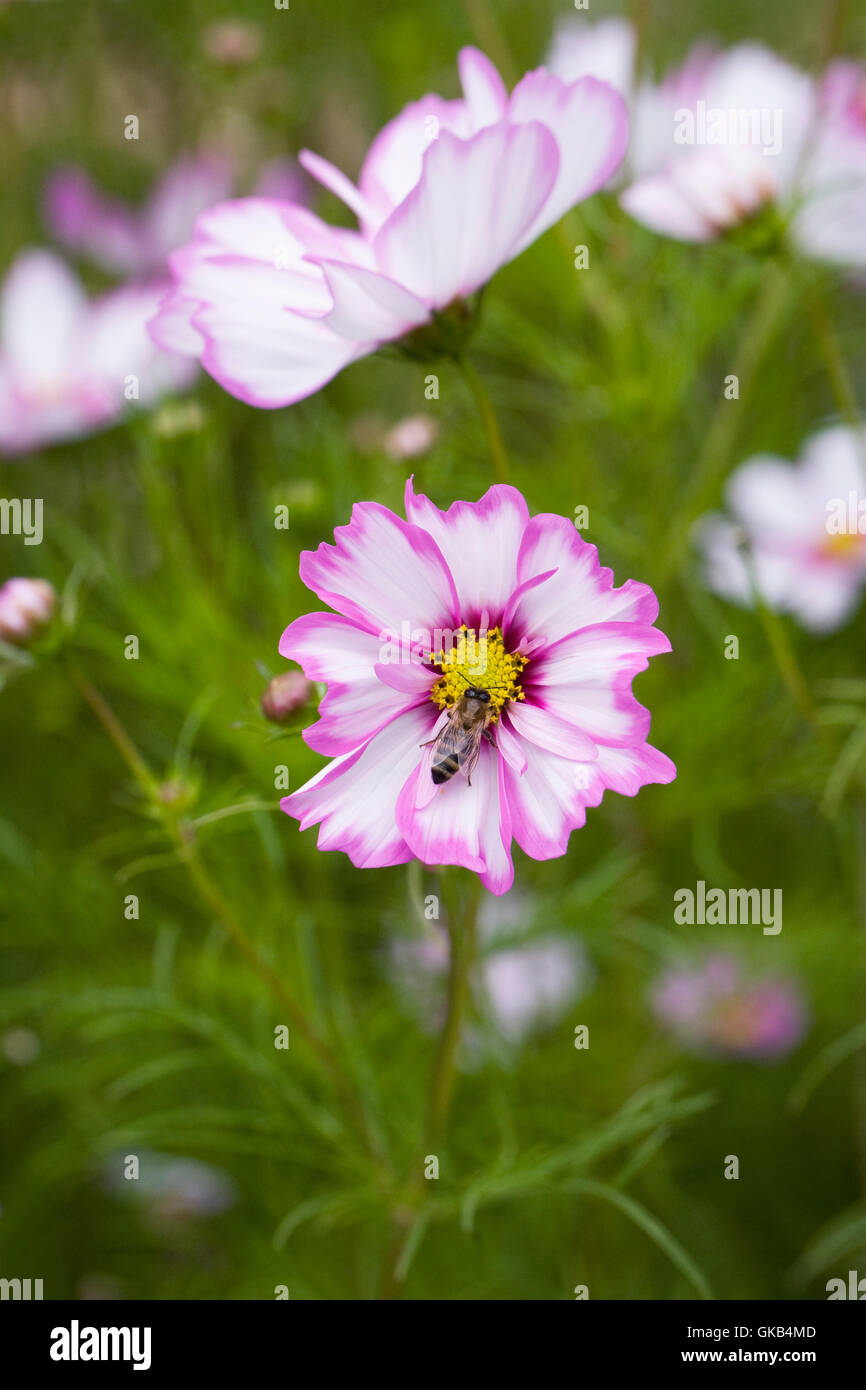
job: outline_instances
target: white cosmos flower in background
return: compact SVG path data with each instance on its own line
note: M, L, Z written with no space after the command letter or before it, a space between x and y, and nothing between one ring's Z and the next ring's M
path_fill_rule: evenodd
M74 273L52 252L36 249L21 253L9 271L0 291L0 453L25 453L51 443L83 436L117 422L128 410L152 404L164 394L187 386L195 375L193 364L158 349L145 328L160 299L161 285L128 284L90 301Z
M703 555L708 585L718 594L743 605L753 604L755 584L763 600L774 610L793 615L802 626L814 632L831 632L850 617L861 598L866 572L866 432L859 435L846 426L833 426L811 437L796 465L767 454L745 461L730 477L726 490L729 516L710 514L698 524L696 536ZM863 532L859 530L858 519L861 509Z
M624 20L608 20L594 25L577 17L562 22L550 53L550 68L568 82L595 66L619 89L630 106L632 131L626 166L630 180L621 198L623 207L638 221L660 234L686 241L706 242L738 227L764 209L773 207L788 225L791 242L809 257L855 268L866 266L866 240L862 234L866 205L866 68L851 62L833 63L819 83L757 42L743 42L723 51L698 43L683 62L657 82L633 73L635 33Z

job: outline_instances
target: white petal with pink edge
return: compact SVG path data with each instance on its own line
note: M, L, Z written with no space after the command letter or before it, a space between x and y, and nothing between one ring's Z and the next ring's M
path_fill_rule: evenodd
M485 607L492 625L500 624L507 601L517 584L517 556L522 536L529 522L528 508L521 493L507 485L493 485L477 503L458 501L442 512L424 494L415 494L411 477L406 483L405 504L408 519L428 531L434 538L453 575L459 601L462 620L470 626L477 623Z
M371 632L384 634L381 640L399 641L406 624L410 634L420 629L432 634L437 628L459 626L457 597L452 576L433 538L419 527L408 524L378 503L359 503L353 508L351 524L336 528L334 545L323 543L315 550L301 553L300 579L326 603Z
M419 746L430 734L433 707L406 712L386 726L358 752L336 761L296 792L281 801L282 810L300 820L302 830L320 822L318 849L343 851L358 868L382 867L406 862L414 856L397 827L396 801L410 774L420 759Z
M376 234L374 247L378 267L435 308L444 308L456 297L466 297L488 281L498 268L514 257L553 187L560 164L555 138L539 123L518 126L499 125L486 127L465 141L444 130L426 152L419 182Z
M513 646L522 637L543 639L548 646L582 627L601 622L626 621L652 624L658 614L658 601L649 585L630 580L614 589L612 571L599 565L596 547L584 541L572 523L564 517L541 513L532 519L525 531L518 558L518 578L521 584L535 576L556 570L545 582L522 593L509 620L509 641Z
M669 639L657 628L637 623L615 622L591 626L576 632L541 652L533 661L527 686L530 698L539 702L552 714L584 731L591 739L614 745L632 745L646 738L650 725L650 715L632 694L631 683L636 674L646 669L650 656L670 651Z
M400 830L413 853L426 864L457 864L479 873L485 886L496 895L507 892L514 880L510 849L511 831L508 809L501 796L501 768L505 766L491 746L484 742L471 781L460 772L430 797L428 784L429 768L426 760L410 774L400 794L397 805L397 819Z

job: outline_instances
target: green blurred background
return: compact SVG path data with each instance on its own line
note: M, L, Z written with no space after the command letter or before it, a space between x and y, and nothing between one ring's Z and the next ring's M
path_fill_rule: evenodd
M443 364L439 402L424 402L422 366L380 355L351 367L322 393L287 411L255 412L200 378L198 427L175 433L159 414L0 468L0 495L45 498L45 543L0 537L0 575L39 574L64 593L72 631L0 692L0 973L0 1276L43 1277L46 1297L257 1298L365 1299L378 1296L419 1140L434 1041L387 967L394 942L434 931L413 908L413 893L437 891L433 872L358 871L274 809L274 765L285 763L295 788L322 763L295 735L274 736L258 705L285 624L318 604L298 581L298 552L320 543L363 497L400 509L407 473L440 504L479 496L492 479L483 436L462 380ZM609 794L561 860L537 865L517 852L517 891L485 909L510 942L560 934L579 943L589 963L583 996L515 1046L478 1011L435 1184L429 1183L403 1296L416 1299L567 1299L584 1283L594 1299L823 1297L826 1279L866 1265L866 1079L863 1048L866 809L856 773L842 796L839 757L866 720L865 612L831 639L788 630L815 701L843 721L819 741L783 685L758 616L725 606L701 589L692 556L667 564L671 537L682 536L685 488L703 448L764 268L731 245L686 248L644 232L608 196L592 199L494 280L473 356L499 411L514 476L534 512L590 507L589 536L616 575L653 584L674 649L637 682L638 697L653 710L652 740L678 763L678 781L628 800ZM261 3L49 3L0 8L4 268L21 247L46 240L38 213L45 176L61 162L81 163L107 191L139 200L175 157L205 144L229 149L248 187L262 161L309 146L355 175L371 135L406 102L429 90L456 95L456 51L474 41L517 74L541 61L566 3L304 4L279 12ZM733 950L749 969L794 974L810 1000L810 1029L801 1045L775 1065L687 1056L651 1017L650 982L680 951ZM805 436L836 413L801 297L794 287L738 412L728 466L764 448L794 459ZM762 39L805 67L825 50L829 9L811 4L648 0L639 7L646 51L662 70L702 37ZM199 864L278 979L288 982L330 1042L374 1138L372 1157L345 1118L328 1075L295 1029L288 1053L272 1046L285 1012L262 976L248 965L178 855L171 833L204 816L194 833ZM782 887L785 929L675 927L672 893L702 877L716 885ZM165 789L157 802L144 799L74 683L73 672L102 690ZM866 400L862 293L815 270L855 381ZM441 434L424 458L400 463L381 448L382 430L415 412L435 413ZM208 57L206 29L221 17L258 26L260 55L237 66ZM866 15L843 12L839 50L864 58ZM141 1155L143 1180L124 1183L122 1158ZM573 270L574 243L592 246L591 271ZM141 115L141 140L121 138L126 113ZM740 1156L740 1180L723 1179L726 1154ZM139 636L140 660L123 659L125 635ZM740 660L724 660L725 635L740 637ZM574 1050L575 1025L589 1025L590 1049ZM288 532L273 527L277 504L291 510ZM139 896L138 920L123 915L129 893ZM176 1193L179 1158L192 1196Z

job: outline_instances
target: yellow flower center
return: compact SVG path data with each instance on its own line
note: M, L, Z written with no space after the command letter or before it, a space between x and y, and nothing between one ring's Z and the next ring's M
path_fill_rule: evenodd
M864 546L864 537L856 533L843 532L829 535L823 546L824 554L833 559L845 561L857 559Z
M497 628L482 630L479 634L464 625L455 632L449 649L430 653L428 660L443 673L432 688L430 698L440 709L451 708L469 688L488 690L490 695L491 722L495 722L508 700L524 700L524 694L518 682L529 658L506 651L501 630Z

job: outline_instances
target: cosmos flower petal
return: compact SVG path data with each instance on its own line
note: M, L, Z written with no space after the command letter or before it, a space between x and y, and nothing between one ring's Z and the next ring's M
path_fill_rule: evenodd
M374 249L380 269L437 309L443 309L455 298L471 295L514 255L551 191L560 164L555 138L539 123L518 126L498 125L486 127L465 141L444 130L424 154L422 178L375 236Z
M462 617L470 625L480 618L482 608L487 607L492 625L500 623L508 599L516 586L516 563L520 542L529 520L527 504L518 489L502 484L492 486L477 503L457 501L443 512L422 494L415 494L411 477L406 483L405 504L407 517L432 535L453 575Z
M336 529L334 546L322 543L315 552L301 553L301 579L325 602L366 629L398 641L406 623L411 633L421 628L431 633L442 626L458 627L458 604L452 576L433 538L421 528L402 521L386 508L372 502L355 505L350 524Z
M307 615L295 621L284 632L279 648L282 655L299 663L311 679L328 683L328 691L320 706L320 720L304 731L304 741L321 754L333 756L352 751L368 740L388 722L429 695L431 675L419 667L395 667L396 671L413 669L420 677L409 691L384 684L376 672L382 647L377 637L336 614L323 613Z
M249 404L269 409L293 403L317 391L351 361L367 352L369 345L352 343L334 333L324 321L291 311L280 304L281 271L223 256L218 263L209 260L207 266L222 273L222 291L219 302L203 303L192 316L192 326L202 334L206 343L201 359L203 366L228 392Z
M622 195L620 201L625 211L652 231L683 241L700 242L712 240L717 234L717 229L690 200L684 188L664 173L637 179Z
M528 742L555 752L567 759L581 761L591 760L597 756L597 750L593 739L576 727L574 723L560 717L544 706L514 701L508 708L508 717L511 729L524 743Z
M585 824L584 763L576 763L534 743L526 742L524 746L527 762L526 768L521 775L503 760L503 781L510 813L512 833L519 846L533 859L544 860L562 856L566 852L571 831Z
M582 765L582 781L586 784L578 792L587 806L598 806L606 789L628 796L635 796L643 786L651 783L668 784L676 778L676 768L672 760L646 742L632 747L615 747L603 744L598 745L598 758L594 763Z
M499 761L491 747L484 743L470 781L460 772L419 808L416 796L423 767L416 768L405 783L397 803L397 823L408 845L421 861L428 864L458 864L481 874L486 886L497 895L508 890L513 879L513 867L509 850L510 830L507 813L500 804Z
M392 721L358 751L334 762L313 780L281 802L282 810L301 821L301 830L320 822L318 845L321 850L339 850L347 854L357 868L381 867L407 862L414 853L404 841L397 824L396 801L418 761L418 746L429 734L431 719L427 710L412 709ZM358 805L364 806L364 815L358 816Z
M468 110L463 100L447 101L434 94L429 94L417 101L409 104L379 132L370 146L359 177L359 187L369 212L364 224L366 232L371 236L417 184L422 172L424 154L443 129L465 137L473 132Z
M126 205L103 195L83 170L75 166L55 170L47 181L44 194L45 222L53 237L70 252L81 255L110 272L121 274L137 274L149 268L145 234L139 220ZM185 228L187 235L192 227Z
M470 46L462 49L458 56L458 67L466 105L472 127L476 130L499 121L505 114L508 102L508 93L499 73L491 61L479 50Z
M362 267L327 261L319 261L334 305L323 317L322 322L341 338L354 342L368 344L372 341L384 342L400 338L413 329L429 321L429 309L421 300L388 277Z
M601 622L622 621L652 624L658 613L658 601L649 585L630 580L614 589L612 571L599 565L596 547L585 542L573 524L565 518L541 513L533 518L525 531L518 558L518 578L521 583L537 575L553 570L558 571L545 582L524 592L514 607L509 627L515 642L522 636L543 637L548 645L568 636L578 628Z
M200 155L182 158L175 163L156 187L142 218L142 235L146 250L146 257L141 269L148 272L160 267L168 254L183 243L193 231L197 216L228 198L231 190L231 174L227 160L215 155Z
M594 740L617 745L632 745L646 739L650 726L650 713L632 696L631 685L634 676L646 668L650 657L671 650L668 638L655 627L629 622L611 622L592 626L579 631L540 652L532 664L531 697L561 719L578 727Z
M0 301L0 342L4 359L31 382L50 384L65 371L70 354L74 352L75 336L87 312L87 299L77 279L59 257L50 252L35 249L21 253L15 261L5 280Z
M570 84L540 69L526 75L512 92L509 105L509 118L516 123L538 122L554 136L559 154L556 181L549 197L517 244L522 250L554 224L571 208L607 183L621 163L628 140L628 111L621 95L606 83L589 76Z

